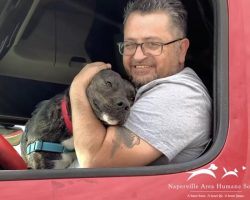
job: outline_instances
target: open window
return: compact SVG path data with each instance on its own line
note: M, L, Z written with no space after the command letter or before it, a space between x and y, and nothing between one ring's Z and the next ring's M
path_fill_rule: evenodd
M48 99L66 88L84 63L100 60L111 63L114 70L118 72L125 77L125 73L123 69L121 59L115 43L122 40L123 18L122 14L127 1L123 0L34 0L21 1L13 0L2 0L0 4L0 120L1 126L24 125L30 116L37 103L43 100ZM30 173L24 171L1 173L0 179L39 179L63 177L84 177L99 176L144 175L174 173L191 169L206 164L217 156L225 141L227 131L228 117L228 17L226 0L182 0L189 14L188 29L188 37L191 43L187 58L186 65L194 69L206 85L213 100L213 130L211 134L213 139L209 147L201 157L191 162L175 165L166 165L150 167L122 168L114 170L106 169L98 169L92 170L84 169L71 169L67 171L47 170L41 170Z

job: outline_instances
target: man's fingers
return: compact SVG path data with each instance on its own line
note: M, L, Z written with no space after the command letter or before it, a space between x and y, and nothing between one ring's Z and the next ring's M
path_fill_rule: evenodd
M99 62L96 62L86 65L87 68L87 66L90 67L98 67L99 68L100 67L104 69L109 68L111 68L111 64L109 63Z
M106 63L100 67L103 67L105 69L110 69L111 68L111 64L109 63Z
M74 79L76 82L77 80L81 82L83 83L81 84L88 85L90 81L91 81L95 74L96 74L102 70L106 69L110 69L111 68L111 64L110 63L98 62L93 62L95 63L90 63L84 66Z
M95 63L91 63L84 66L83 68L84 72L86 70L92 69L90 70L99 71L105 69L109 69L111 68L111 64L110 63L98 62L93 62Z

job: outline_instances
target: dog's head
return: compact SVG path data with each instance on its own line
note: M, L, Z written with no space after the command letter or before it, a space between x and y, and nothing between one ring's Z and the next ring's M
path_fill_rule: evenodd
M101 120L108 125L120 125L124 123L128 117L130 108L133 103L135 96L135 89L131 83L126 80L121 78L119 74L111 70L103 70L96 74L87 89L87 95L92 108L97 117Z

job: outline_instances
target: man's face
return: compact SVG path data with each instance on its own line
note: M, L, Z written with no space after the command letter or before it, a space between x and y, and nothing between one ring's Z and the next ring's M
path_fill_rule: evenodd
M189 43L187 39L179 41L169 45L163 46L162 52L159 56L149 55L144 55L140 47L138 47L134 55L129 56L123 55L123 63L126 71L136 85L138 87L139 87L153 80L160 78L166 77L174 74L180 71L183 67L186 53ZM135 12L130 14L125 24L124 31L124 41L129 42L141 43L146 42L155 42L166 43L180 38L181 37L172 33L176 32L171 28L171 24L169 18L165 13L161 12L156 12L142 15L140 12Z

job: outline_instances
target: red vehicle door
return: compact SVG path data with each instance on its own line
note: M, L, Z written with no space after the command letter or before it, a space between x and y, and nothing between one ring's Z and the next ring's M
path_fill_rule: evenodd
M213 29L212 34L212 58L213 63L212 74L210 81L214 104L214 131L212 144L203 155L196 160L189 163L170 165L123 168L48 170L4 170L0 170L0 199L20 200L35 199L39 200L88 199L94 200L103 199L188 199L250 199L250 193L250 133L249 128L250 120L250 68L250 28L249 24L250 12L250 0L219 0L204 1L199 0L189 1L184 1L191 10L194 5L201 9L203 5L203 16L205 20L210 16L205 14L207 10L205 4L200 4L202 1L209 4L211 9ZM0 61L0 72L2 66Z

